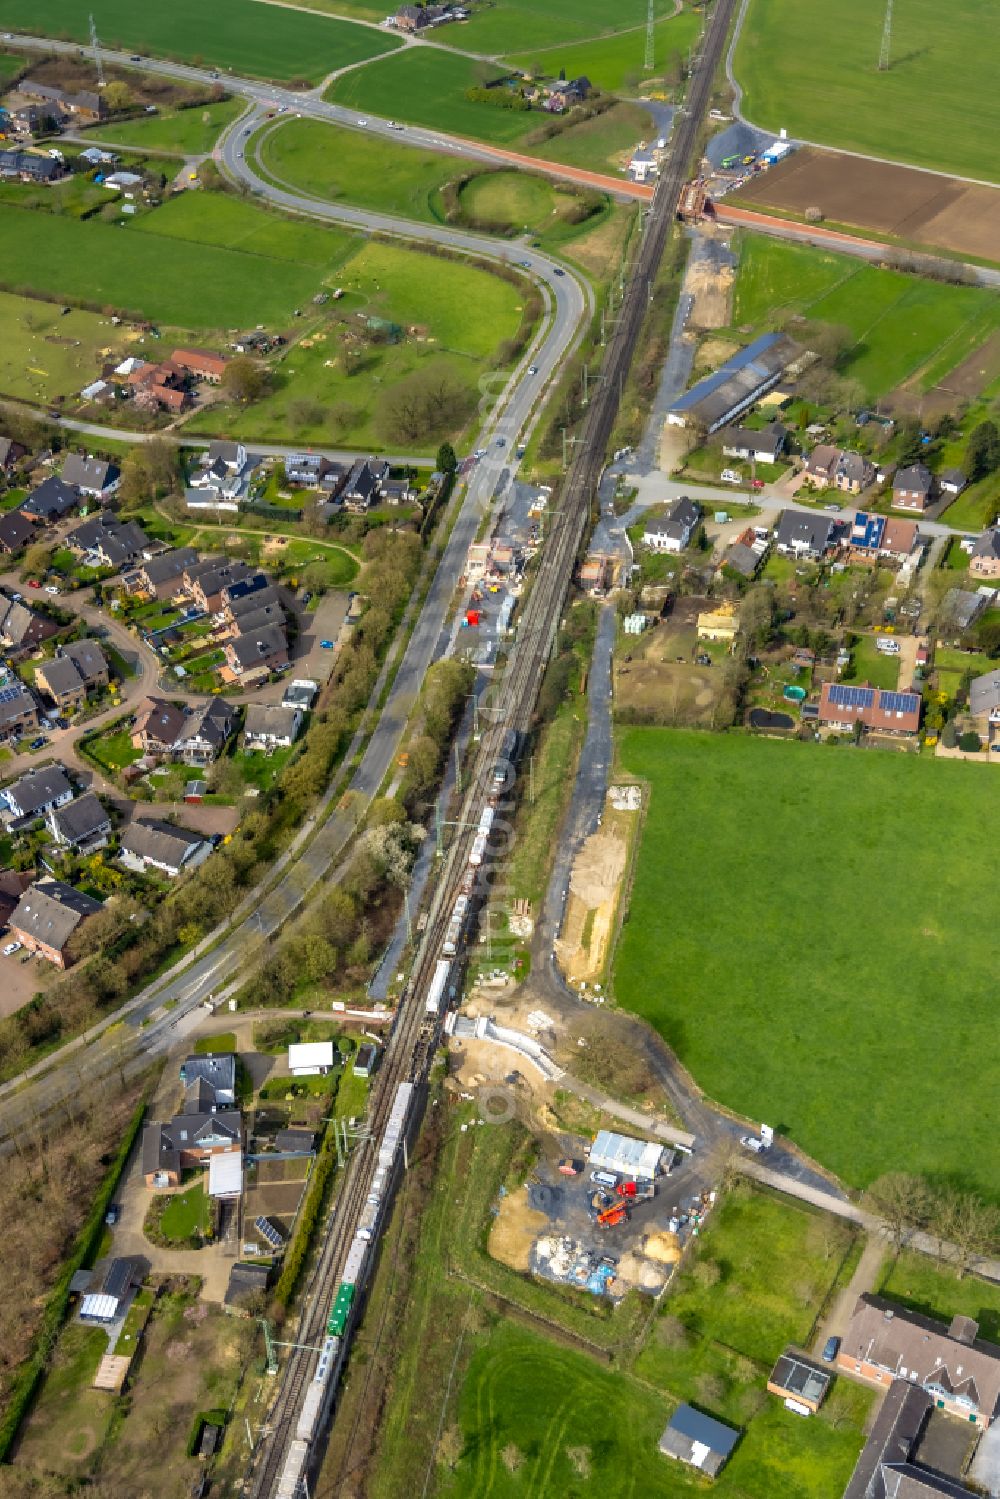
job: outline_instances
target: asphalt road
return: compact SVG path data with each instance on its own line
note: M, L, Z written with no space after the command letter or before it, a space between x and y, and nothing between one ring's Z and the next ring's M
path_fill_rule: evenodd
M385 780L426 670L448 644L450 606L466 555L488 510L506 493L516 462L513 450L532 422L545 383L559 370L593 310L589 289L543 256L531 252L526 270L543 286L548 308L544 323L485 418L482 433L485 455L468 474L458 513L378 721L369 738L345 796L330 814L330 793L293 845L231 920L201 943L202 954L178 971L168 973L83 1038L0 1089L0 1140L52 1109L70 1104L84 1080L113 1069L123 1075L140 1070L149 1054L172 1047L189 1026L193 1012L211 996L218 1002L236 975L247 969L321 880L328 883L362 814ZM366 215L269 187L239 158L239 136L231 132L220 152L230 172L251 181L270 201L292 211L419 240L446 244L456 251L497 258L497 242L451 229L413 224L384 215ZM388 674L390 655L369 702L378 703ZM344 763L362 749L360 729ZM128 1022L124 1030L113 1023L124 1014Z

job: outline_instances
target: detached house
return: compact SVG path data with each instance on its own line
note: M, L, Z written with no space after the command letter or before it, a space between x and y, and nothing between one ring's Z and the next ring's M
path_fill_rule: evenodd
M852 731L858 722L867 730L894 735L912 736L919 731L921 698L918 693L883 690L863 684L856 686L839 683L823 682L818 717L821 723L841 731Z
M121 864L137 873L160 872L171 878L176 878L183 872L196 867L206 859L211 851L211 845L199 835L181 827L153 819L138 818L123 832L121 839Z
M280 748L288 748L295 742L301 726L302 714L299 708L293 706L252 704L247 707L244 734L244 746L247 750L260 751L269 754Z
M931 473L923 464L918 463L896 471L893 486L892 503L894 508L923 512L930 506L933 481Z
M376 504L380 496L382 483L388 478L389 466L386 461L371 458L356 461L349 472L340 496L347 509L356 512L364 512Z
M977 539L970 555L969 572L975 576L992 579L1000 577L1000 527L992 526L982 533Z
M81 924L102 909L102 903L58 880L46 879L35 883L22 896L8 924L11 937L21 942L26 951L38 953L59 968L66 968L70 961L67 950L70 939Z
M36 685L44 691L61 711L80 709L86 703L87 691L85 682L71 659L57 657L39 663L35 670Z
M111 835L112 827L110 816L95 793L89 792L64 806L50 808L46 815L46 821L53 837L58 844L80 853L89 853L106 845Z
M35 532L35 528L30 519L19 509L12 509L0 517L0 552L11 554L18 552L31 540Z
M13 740L37 729L39 722L39 712L38 705L30 692L19 682L0 688L0 743Z
M13 652L21 652L49 638L57 632L58 627L52 620L34 611L23 602L11 600L0 593L0 644Z
M0 436L0 472L8 474L27 453L27 448L20 443L8 437Z
M110 495L120 486L120 470L112 463L91 457L85 458L72 452L64 463L62 476L65 483L74 486L85 496L104 498Z
M688 546L697 527L701 514L700 505L686 497L681 497L674 504L665 517L647 522L642 541L653 550L671 553L678 553Z
M76 489L62 479L53 476L43 481L22 503L19 509L37 521L52 522L62 518L76 507L79 501L79 495Z
M110 680L109 664L99 644L92 639L87 638L71 642L59 648L59 656L72 661L89 691L90 690L107 687Z
M140 704L136 714L131 737L132 746L147 755L160 756L169 755L186 725L185 716L181 709L161 698L148 697Z
M798 558L819 559L830 548L835 527L829 517L807 512L785 510L782 514L776 533L776 545L778 552Z
M211 699L187 718L185 726L173 745L173 758L193 767L205 767L214 763L232 733L237 713L231 705L221 698L216 697Z
M5 789L2 794L13 820L19 822L43 816L52 808L61 807L71 802L74 796L74 789L61 766L54 765L40 769L28 771Z
M726 429L721 433L723 455L746 461L765 463L776 463L787 443L787 430L779 423L774 423L760 431L737 427Z
M210 351L196 349L176 349L171 356L171 362L194 378L203 380L210 384L220 384L228 362L225 357Z
M144 1129L142 1145L142 1169L146 1187L161 1187L179 1185L183 1171L205 1167L214 1156L240 1151L242 1147L242 1119L238 1109L222 1109L214 1112L181 1114L168 1123L151 1123Z
M67 535L67 545L83 558L92 558L97 565L119 569L131 565L146 555L151 543L141 527L136 522L123 522L113 511L103 510Z

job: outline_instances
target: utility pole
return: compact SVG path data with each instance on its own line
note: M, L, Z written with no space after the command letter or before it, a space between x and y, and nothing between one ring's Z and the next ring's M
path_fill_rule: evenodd
M891 27L892 21L893 0L886 0L886 8L878 67L878 71L888 71L890 66Z
M105 79L101 54L94 15L89 16L90 32L90 39L94 56L94 60L100 87L105 88Z
M652 72L654 64L654 0L648 0L645 45L644 70L647 75Z

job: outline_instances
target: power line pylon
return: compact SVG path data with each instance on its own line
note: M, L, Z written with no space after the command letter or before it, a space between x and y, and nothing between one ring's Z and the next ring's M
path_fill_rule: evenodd
M105 79L102 60L94 17L91 13L89 18L90 26L90 39L100 87L105 87Z
M890 66L891 27L892 23L893 0L887 0L884 24L879 58L878 71L888 71Z

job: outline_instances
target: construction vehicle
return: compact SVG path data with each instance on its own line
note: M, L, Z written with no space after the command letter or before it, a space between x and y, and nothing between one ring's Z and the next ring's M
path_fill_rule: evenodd
M624 1203L618 1203L606 1209L597 1216L597 1224L603 1228L615 1227L628 1219L628 1210Z
M740 164L742 159L741 153L736 153L723 159L721 163L722 169L730 169Z

